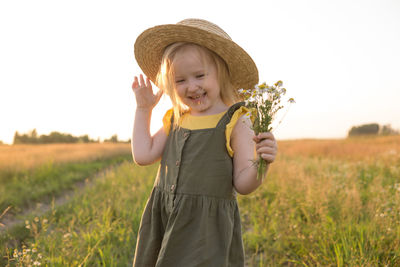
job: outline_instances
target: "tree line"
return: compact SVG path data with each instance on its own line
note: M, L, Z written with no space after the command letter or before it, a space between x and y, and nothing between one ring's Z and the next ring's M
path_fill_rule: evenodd
M365 124L357 126L354 126L349 130L348 135L350 137L354 136L375 135L398 135L400 134L399 130L396 130L391 127L391 125L382 125L382 126L376 123L372 123L368 124Z
M87 135L78 136L74 136L70 134L54 131L47 135L38 135L35 128L27 133L21 135L17 130L14 135L13 144L41 144L64 143L100 143L99 139L96 140L92 139ZM373 135L400 135L400 131L392 128L391 125L380 125L377 123L370 123L357 126L353 126L348 132L348 137L358 136ZM107 139L103 140L103 142L120 143L129 143L130 140L125 141L119 140L116 134ZM0 139L0 145L4 143Z
M27 133L20 134L17 130L14 135L13 144L43 144L66 143L100 143L99 139L95 140L88 137L88 135L76 136L66 133L62 133L54 131L47 135L44 134L39 136L35 128ZM107 139L102 142L107 142L118 143L131 142L129 141L122 141L118 140L118 136L116 134Z

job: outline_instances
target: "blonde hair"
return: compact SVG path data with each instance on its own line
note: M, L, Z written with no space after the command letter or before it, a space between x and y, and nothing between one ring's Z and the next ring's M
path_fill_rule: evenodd
M237 89L232 85L228 67L226 63L222 58L212 51L202 46L196 44L184 42L178 42L170 45L165 49L161 63L161 67L157 75L156 81L156 85L170 97L173 107L174 125L177 125L182 114L188 110L188 107L181 102L175 89L175 81L173 64L175 56L186 47L194 47L200 55L204 65L207 60L211 61L216 67L218 81L220 88L220 96L222 100L227 106L231 106L233 104L242 100Z

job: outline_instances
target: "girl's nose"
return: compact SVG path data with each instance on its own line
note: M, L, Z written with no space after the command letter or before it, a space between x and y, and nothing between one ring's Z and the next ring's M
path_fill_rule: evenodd
M197 82L193 81L189 81L188 87L188 91L190 92L194 92L200 88L199 84Z

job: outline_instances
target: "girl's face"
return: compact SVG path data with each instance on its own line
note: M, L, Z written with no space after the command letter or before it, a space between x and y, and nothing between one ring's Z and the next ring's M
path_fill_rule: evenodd
M220 96L220 88L218 80L216 66L211 60L207 58L204 61L198 48L191 46L185 47L176 54L173 61L175 84L176 92L182 103L189 107L190 113L193 115L210 115L219 113L224 111L228 108L223 102Z

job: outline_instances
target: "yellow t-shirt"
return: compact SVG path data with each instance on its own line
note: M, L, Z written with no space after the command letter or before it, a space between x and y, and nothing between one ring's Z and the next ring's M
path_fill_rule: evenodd
M192 130L211 128L215 128L222 117L226 112L225 110L224 112L212 115L202 116L194 116L188 113L183 114L178 123L180 127ZM241 116L248 114L250 114L250 110L242 105L240 108L235 111L232 117L230 122L227 124L225 132L226 138L226 147L228 152L231 157L233 157L234 152L230 145L230 138L234 127ZM163 127L168 136L171 126L171 118L173 115L173 109L169 109L166 113L163 118Z

